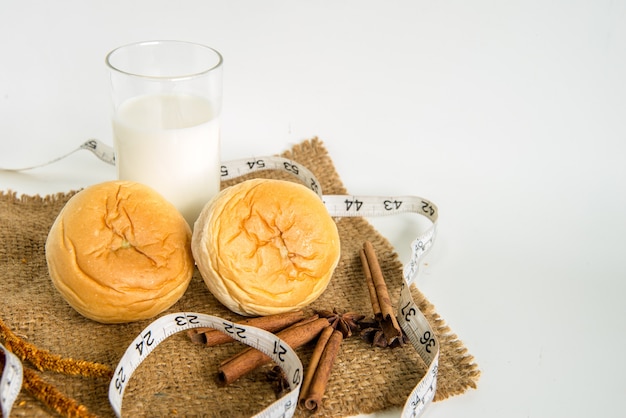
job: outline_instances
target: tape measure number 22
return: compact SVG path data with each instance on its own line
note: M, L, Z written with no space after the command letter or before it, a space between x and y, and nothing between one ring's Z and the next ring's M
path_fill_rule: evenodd
M230 180L256 171L271 170L282 170L299 178L301 182L318 194L332 217L363 217L386 216L401 213L414 213L428 218L433 225L411 243L411 258L403 270L403 283L397 309L398 322L421 358L428 367L425 375L411 392L402 411L402 417L418 417L434 397L436 390L439 354L439 342L429 323L413 300L409 289L416 277L421 260L433 243L437 218L437 208L432 202L416 196L398 196L392 197L370 196L324 195L318 180L307 168L291 160L280 157L266 157L253 160L243 159L224 163L222 167L222 180ZM256 347L272 358L285 371L291 391L255 416L266 418L291 417L295 413L302 375L302 365L296 354L287 344L279 341L275 335L254 327L238 325L244 332L233 335L232 331L234 324L215 317L194 313L180 313L167 315L155 321L141 333L129 347L118 365L110 385L109 397L116 414L120 416L124 388L133 372L159 342L177 332L194 327L210 327L229 334L241 342ZM135 347L143 347L140 354Z
M236 340L259 350L271 358L284 371L291 391L278 401L273 403L256 416L265 418L292 416L296 406L303 375L303 366L295 351L273 333L254 327L236 324L214 316L199 313L185 312L164 315L153 322L141 332L129 346L116 368L109 387L109 400L116 415L121 418L123 393L134 371L160 343L172 335L182 331L200 327L212 328L224 332Z
M410 288L418 273L420 262L434 241L438 213L435 204L425 199L414 196L397 196L393 197L369 196L323 195L318 179L307 168L291 160L279 157L255 158L253 165L247 158L222 164L222 181L263 170L282 170L299 178L305 185L318 194L333 217L367 217L386 216L401 213L413 213L427 218L432 225L411 243L411 256L403 271L403 282L397 307L397 319L418 354L427 366L427 372L411 392L402 411L402 418L419 417L434 397L436 390L440 347L437 337L429 323L412 298ZM295 412L303 375L302 364L294 350L272 333L253 327L233 323L214 316L191 312L180 312L160 317L143 330L128 347L117 366L109 387L109 401L117 416L121 418L123 394L133 373L145 359L162 341L179 332L199 327L215 328L241 342L258 349L270 357L285 373L290 388L289 392L255 416L265 418L292 417ZM0 351L4 351L5 365L0 384L0 399L4 418L8 418L13 404L19 393L22 383L22 366L19 359L0 344ZM114 165L115 157L112 147L92 138L70 153L83 149L89 150L104 162ZM50 162L58 161L64 156Z

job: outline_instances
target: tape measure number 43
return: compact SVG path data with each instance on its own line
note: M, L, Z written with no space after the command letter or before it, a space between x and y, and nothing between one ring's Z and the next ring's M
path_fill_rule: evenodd
M439 342L429 323L413 300L410 291L410 286L416 278L420 261L433 243L437 218L437 208L432 202L416 196L398 196L392 197L370 196L324 195L318 180L307 168L291 160L279 157L267 157L253 160L244 159L225 163L222 167L222 180L228 180L260 170L282 170L297 177L312 190L318 194L333 217L384 216L402 213L413 213L424 216L433 224L426 232L413 241L410 261L405 267L403 273L404 280L397 310L398 322L421 358L428 366L427 372L409 395L402 412L403 417L416 417L421 415L436 393L439 352ZM109 397L116 414L120 416L124 388L132 373L156 346L171 334L195 327L210 327L229 334L241 342L259 349L272 358L285 371L291 391L255 416L266 418L290 417L294 415L303 373L302 365L295 352L273 334L254 327L237 325L243 332L232 335L233 324L216 317L195 313L179 313L167 315L155 321L141 333L129 347L118 365L113 379L110 384Z
M412 298L410 288L418 273L420 262L434 241L438 214L436 206L428 200L414 196L397 196L393 197L371 196L323 195L318 179L307 168L291 160L279 157L268 157L254 160L252 165L247 158L222 164L222 181L263 170L282 170L299 178L305 185L318 194L333 217L367 217L384 216L402 213L413 213L425 217L431 221L431 226L411 243L411 256L403 271L403 282L397 307L397 319L418 354L427 366L427 372L411 392L403 408L402 417L418 417L432 400L436 391L439 357L439 341L429 323ZM291 417L295 412L303 375L302 364L294 350L274 334L255 327L233 323L217 317L200 313L180 312L160 317L143 330L128 347L117 366L109 387L109 401L117 416L122 417L122 402L124 391L133 373L147 356L163 341L176 333L198 327L214 328L228 334L236 340L258 349L267 355L283 369L290 388L289 392L255 416L266 418ZM0 382L0 399L4 418L8 418L13 404L19 393L22 383L22 366L20 360L0 344L5 357L5 365ZM112 148L92 138L74 151L86 148L106 163L114 164L115 158Z

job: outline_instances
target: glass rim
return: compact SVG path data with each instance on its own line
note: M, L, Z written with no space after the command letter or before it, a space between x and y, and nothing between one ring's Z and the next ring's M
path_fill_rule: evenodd
M134 42L119 46L110 51L105 58L105 62L108 68L113 71L130 76L147 79L162 80L181 80L195 78L205 75L221 67L223 63L223 58L220 52L213 48L206 45L194 42L177 40L152 40L150 41L144 41ZM158 45L159 44L178 44L198 47L214 53L217 57L217 63L201 71L191 72L187 74L175 76L162 76L142 74L121 69L114 65L111 61L113 55L124 49L131 47L136 47L154 45Z

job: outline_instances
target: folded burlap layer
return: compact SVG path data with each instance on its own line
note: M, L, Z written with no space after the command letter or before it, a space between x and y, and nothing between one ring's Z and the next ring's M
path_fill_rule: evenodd
M114 369L130 342L150 321L119 325L103 325L84 318L69 307L53 287L48 274L44 252L47 233L56 216L73 192L51 196L20 196L7 191L0 194L0 319L17 335L40 348L65 357L102 363ZM263 367L227 387L219 387L215 380L219 363L244 347L237 342L210 349L193 343L183 332L164 341L135 372L125 392L123 410L125 416L252 416L276 399L272 386L265 377L271 365ZM322 406L315 416L335 417L369 413L403 405L410 392L424 374L425 366L410 344L394 349L374 348L356 335L344 341L332 372ZM393 300L398 298L402 281L402 266L392 246L364 218L339 218L337 222L341 238L342 252L340 263L326 292L312 305L310 309L337 309L341 311L355 311L368 316L372 313L358 252L367 239L374 245ZM440 338L441 352L436 400L442 400L475 387L480 373L467 349L439 316L431 303L414 287L411 293ZM114 416L108 400L108 379L74 376L48 371L35 371L39 377L98 416ZM314 139L297 145L281 155L307 166L318 178L325 194L347 194L325 147L319 140ZM226 309L210 294L196 269L189 288L181 300L166 312L199 312L234 320L239 317ZM23 389L14 407L12 416L48 416L53 412ZM254 177L294 179L285 173L269 171L256 173ZM305 368L312 351L312 345L297 350ZM308 416L306 412L298 410L295 416ZM246 177L228 182L225 187ZM27 362L24 367L34 370Z

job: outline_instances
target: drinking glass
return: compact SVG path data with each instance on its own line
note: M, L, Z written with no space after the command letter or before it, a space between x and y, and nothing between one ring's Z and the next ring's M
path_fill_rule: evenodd
M110 52L106 57L111 82L113 109L112 121L117 173L119 180L129 180L145 184L153 188L174 204L192 227L202 208L220 190L220 118L222 98L222 73L223 59L219 52L207 46L190 42L165 40L140 42L122 46Z

